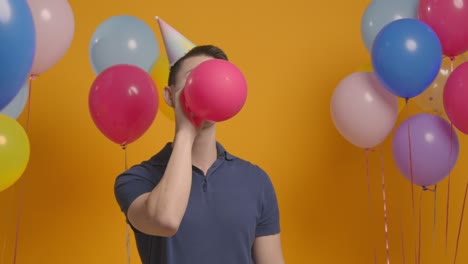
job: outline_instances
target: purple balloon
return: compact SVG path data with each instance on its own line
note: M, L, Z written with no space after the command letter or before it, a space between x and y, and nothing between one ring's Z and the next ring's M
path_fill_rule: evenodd
M420 186L428 186L436 184L445 178L450 172L454 166L458 158L459 152L459 141L456 132L446 120L436 115L423 113L415 115L402 122L395 132L392 144L393 157L397 167L406 178L411 182L411 170L409 153L411 144L411 154L413 179L413 183ZM410 133L408 134L408 125Z

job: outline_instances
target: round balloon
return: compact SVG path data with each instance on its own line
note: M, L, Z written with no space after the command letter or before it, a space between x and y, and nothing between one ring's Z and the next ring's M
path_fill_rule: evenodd
M389 1L372 1L367 7L361 21L361 36L368 51L371 52L373 43L377 35L385 25L395 20L405 18L417 18L418 0L391 0Z
M443 98L444 108L448 117L455 127L465 134L468 134L468 106L467 102L468 94L468 62L464 62L453 71L448 78L445 87L443 94Z
M166 54L161 54L155 63L152 69L150 74L155 82L159 94L159 98L164 98L164 89L168 84L169 72L170 68L168 58ZM159 104L159 109L169 120L174 121L174 111L167 103L163 102Z
M448 57L444 57L442 63L441 67L438 74L436 78L430 86L422 93L414 98L414 101L419 108L425 111L440 115L445 115L443 100L443 95L444 89L446 82L452 71L458 67L462 63L466 61L465 55L461 55L453 58L453 60Z
M439 116L432 114L423 113L410 117L399 125L394 134L392 145L393 158L399 171L410 181L419 186L430 186L438 183L446 177L455 165L458 158L459 150L459 145L458 136L447 121Z
M158 94L154 83L149 74L137 66L131 65L115 65L108 68L98 75L92 85L89 95L89 109L94 123L103 134L112 141L120 145L127 145L133 142L143 135L150 126L156 117L158 105Z
M456 56L468 50L468 27L460 25L468 25L468 0L454 0L450 1L448 0L444 1L440 0L420 0L418 12L418 18L430 26L437 34L442 44L443 53L448 56Z
M18 93L8 105L2 109L1 109L0 113L4 114L11 117L11 118L18 119L18 118L24 110L27 101L29 97L29 80L24 83L22 87Z
M0 109L3 109L18 93L29 74L31 69L35 52L36 42L36 38L34 22L29 6L25 0L4 0L0 2L0 38L1 42L0 49Z
M397 119L398 113L398 102L397 97L386 90L372 72L356 72L346 77L339 83L335 89L331 99L331 115L335 126L342 136L348 141L357 147L367 149L372 148L382 143L392 130Z
M229 119L236 115L242 108L246 100L247 94L247 83L242 73L235 65L228 61L219 59L212 59L201 63L196 68L192 70L187 78L183 93L188 107L194 115L204 120L218 122Z
M408 99L416 96L423 92L434 80L440 68L442 59L442 51L440 43L436 34L430 27L416 19L400 19L392 22L385 26L376 37L372 51L372 63L376 74L380 80L388 90L400 97Z
M0 188L0 192L10 187L21 177L25 170L29 161L30 151L29 139L24 129L17 121L10 117L0 113Z
M38 75L46 71L56 64L65 54L69 48L73 39L75 27L74 20L74 15L71 6L67 0L28 0L33 16L37 35L36 44L36 51L33 65L31 70L31 74Z
M112 17L104 21L95 31L90 41L89 50L92 67L95 73L98 74L108 67L119 64L128 64L140 67L148 73L150 72L155 62L159 55L159 45L154 33L146 23L138 18L126 15Z

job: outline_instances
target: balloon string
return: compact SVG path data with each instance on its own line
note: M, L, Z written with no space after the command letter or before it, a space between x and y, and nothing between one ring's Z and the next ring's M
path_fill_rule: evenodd
M455 58L456 57L452 56L450 58L451 70L451 74L454 70L454 62Z
M412 210L413 216L414 218L415 210L414 191L414 181L413 168L412 149L411 139L410 132L410 122L408 122L407 133L408 133L409 153L410 172L411 184L412 205ZM409 100L410 99L406 98L406 109L407 117L408 119L410 114L409 111L408 102Z
M415 208L414 187L414 180L413 167L412 148L410 132L410 122L408 122L407 132L408 134L409 157L410 172L411 188L412 208L412 213L413 225L416 226L417 222L417 220L415 214ZM409 98L406 98L406 111L407 117L408 119L410 114L409 109ZM416 244L415 251L415 259L417 263L417 246Z
M369 222L370 226L372 222L372 217L373 213L372 206L371 187L371 182L369 170L369 154L370 150L368 149L365 150L366 164L366 170L367 186L368 198L369 218ZM375 239L374 237L373 249L374 259L374 263L377 264L377 256Z
M6 236L3 242L5 242L2 245L2 250L0 252L1 253L0 256L0 261L1 261L0 263L4 263L3 261L3 257L1 256L5 256L6 247L7 243L7 239Z
M131 261L130 256L130 229L129 224L127 224L126 229L126 244L127 260L127 264L130 264Z
M131 260L130 256L130 227L128 223L126 226L126 248L127 260L127 264L130 264ZM126 171L128 168L128 159L127 150L127 146L126 144L122 144L121 146L124 151L124 170Z
M467 181L465 192L462 209L460 221L459 229L458 231L456 244L455 251L454 264L456 264L458 252L458 248L459 244L460 236L462 228L463 221L464 215L464 211L467 197L468 191L468 183Z
M451 180L451 176L449 173L448 179L447 198L446 215L445 240L445 252L447 256L448 250L448 243L449 225L449 214L450 196L450 190Z
M20 222L22 213L23 195L23 185L21 179L18 183L19 189L19 201L17 215L16 224L15 239L14 248L13 263L16 264L18 249L19 240L20 228ZM26 132L29 132L30 116L31 109L32 83L32 82L39 76L34 74L29 77L29 85L28 108L27 113L26 128Z
M384 165L384 160L382 147L380 147L380 158L381 166L382 186L383 207L384 211L384 228L385 232L386 252L386 264L390 264L389 240L388 219L387 203L386 196L385 174Z
M400 229L400 238L402 257L402 264L406 264L406 259L405 246L404 237L403 218L403 214L401 204L401 202L400 202L396 205L398 205L399 221Z
M34 74L29 77L29 88L28 105L27 116L26 127L26 131L29 131L30 118L31 104L32 90L32 86L33 80L34 80L39 76Z
M417 263L420 264L421 262L421 246L422 228L422 198L423 192L420 193L419 204L420 208L419 206L418 227L418 250Z
M451 176L451 172L449 172L448 179L447 196L446 215L446 221L445 240L445 252L447 256L448 250L448 244L449 224L449 216L450 196ZM453 127L453 123L451 123L450 136L450 142L451 142L450 146L449 161L450 163L450 159L452 152L453 144L452 146L453 135L453 131L454 131Z
M15 240L14 248L13 263L16 264L19 240L20 226L20 222L22 210L22 205L23 191L23 187L21 183L22 182L18 182L20 191L19 196L19 203L18 207L16 223Z
M405 249L404 238L403 227L402 218L401 207L400 209L400 234L401 244L402 256L403 264L406 264L406 258Z
M437 220L437 183L434 187L434 203L433 220L433 247L435 247L436 238L437 236L436 232Z

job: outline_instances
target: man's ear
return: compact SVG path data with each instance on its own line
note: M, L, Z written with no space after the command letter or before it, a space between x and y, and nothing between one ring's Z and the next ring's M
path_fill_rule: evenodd
M165 102L171 107L174 108L174 103L173 98L174 100L174 95L172 91L171 87L167 86L164 89L164 94L163 92Z

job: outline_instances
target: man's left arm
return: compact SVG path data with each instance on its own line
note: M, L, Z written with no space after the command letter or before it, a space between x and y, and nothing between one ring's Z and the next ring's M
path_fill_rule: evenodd
M262 170L263 178L263 185L261 199L261 211L260 216L257 222L256 233L256 238L253 245L253 256L256 264L284 264L280 235L280 222L279 207L274 187L268 175Z
M253 253L254 259L256 264L285 264L282 252L281 242L280 238L280 234L274 234L276 235L261 236L256 238L253 247Z

